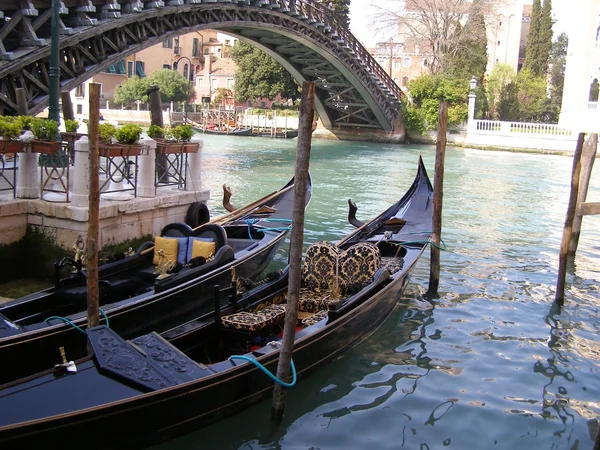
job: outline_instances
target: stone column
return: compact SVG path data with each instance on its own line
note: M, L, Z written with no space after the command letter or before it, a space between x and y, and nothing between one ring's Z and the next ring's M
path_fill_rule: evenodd
M90 180L89 165L89 158L90 144L88 136L83 135L74 143L75 161L73 172L73 187L70 196L73 207L89 207L89 201Z
M19 154L18 159L17 185L16 190L16 198L33 199L40 197L40 188L38 160L39 154L31 152L31 145L25 145L26 151ZM31 131L26 131L20 138L21 141L28 143L35 138L34 137Z
M467 127L468 131L470 131L474 130L475 124L474 119L475 121L475 112L476 98L476 94L471 92L468 96L468 120Z
M199 143L198 153L194 153L188 154L188 168L186 168L186 183L185 190L200 191L202 188L202 179L201 175L202 163L202 159L203 141L198 135L194 135L190 142Z
M140 143L146 147L147 151L147 155L143 155L139 157L138 179L137 194L138 197L151 198L155 197L156 193L155 182L155 155L157 143L156 141L146 136L145 136L140 139Z

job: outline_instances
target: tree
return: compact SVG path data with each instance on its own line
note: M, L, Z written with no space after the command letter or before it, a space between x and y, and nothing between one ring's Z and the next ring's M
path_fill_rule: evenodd
M516 77L515 69L509 64L505 63L497 63L494 67L487 80L487 97L489 110L492 114L492 118L498 119L500 115L499 110L507 111L506 102L509 101L508 91L504 88L508 85L513 82ZM504 102L502 106L498 105L500 101ZM506 117L506 113L501 116ZM516 120L513 117L511 120Z
M463 79L470 79L475 76L481 86L483 82L484 76L486 70L488 58L487 51L487 40L486 27L483 15L479 10L468 17L466 27L470 27L472 33L464 36L463 43L455 52L448 54L442 64L443 72L456 78ZM461 27L460 22L456 27Z
M435 75L423 75L410 81L408 87L412 103L404 106L405 116L409 118L410 127L419 131L436 128L437 124L440 100L446 100L448 104L448 126L459 125L467 119L468 109L466 102L469 87L467 79L459 80L440 74Z
M350 15L350 0L328 0L323 3L335 12L342 21L348 26L350 22L349 13Z
M259 49L242 41L237 41L232 50L232 58L236 64L237 68L235 72L235 99L240 102L249 101L254 101L260 98L266 98L273 99L279 95L285 98L295 99L299 98L299 90L298 85L286 69L265 53Z
M533 3L529 31L526 44L524 68L530 70L534 76L544 76L547 72L552 39L551 0L545 0L543 10L541 6L541 0L534 0Z
M472 36L485 36L485 25L482 19L486 14L492 13L495 0L411 0L401 1L395 0L376 7L379 11L376 15L379 30L392 29L398 29L406 42L411 40L421 43L427 43L432 56L430 67L431 73L446 72L447 66L457 54L467 51L473 42ZM400 5L395 10L393 5Z
M550 85L550 97L549 108L556 118L560 115L560 110L562 102L564 83L564 76L566 64L566 59L568 43L568 38L567 34L563 32L557 38L553 44L550 54L550 67L549 71Z
M155 84L160 87L161 101L165 103L173 101L176 102L193 100L193 92L189 86L190 82L179 73L166 69L162 69L155 72L148 77L143 78L133 77L128 79L115 89L114 97L114 101L118 103L126 103L138 100L147 101L148 99L147 91L150 85ZM192 99L188 99L188 93L191 94Z

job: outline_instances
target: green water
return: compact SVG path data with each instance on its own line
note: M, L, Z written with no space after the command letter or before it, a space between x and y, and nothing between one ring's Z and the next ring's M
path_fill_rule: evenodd
M449 248L441 257L440 300L423 300L429 277L428 254L420 261L399 307L371 338L290 389L283 425L275 429L269 423L270 404L269 400L213 426L159 446L165 449L444 449L591 449L600 411L599 343L600 263L600 217L586 217L576 258L567 278L567 297L563 311L552 310L561 235L568 199L572 158L557 156L447 149L444 191L443 237ZM310 168L314 184L313 198L307 210L305 242L336 239L353 228L346 221L348 197L359 205L358 219L369 219L398 199L412 182L420 153L433 180L435 148L361 143L313 141ZM232 203L242 205L282 186L294 173L295 141L206 136L203 155L205 184L214 195L209 202L214 215L220 213L221 184L228 183L234 192ZM593 174L588 200L600 202L600 176ZM277 263L286 260L282 252Z

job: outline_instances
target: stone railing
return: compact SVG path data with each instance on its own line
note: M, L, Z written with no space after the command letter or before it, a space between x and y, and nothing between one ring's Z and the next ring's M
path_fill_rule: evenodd
M507 135L517 135L566 136L572 136L572 131L568 129L562 128L555 124L533 123L498 121L478 120L473 120L470 128L479 133L491 133Z
M571 129L560 127L555 124L532 123L484 120L472 120L468 122L467 137L465 143L480 146L515 148L523 148L559 151L574 151L576 136Z

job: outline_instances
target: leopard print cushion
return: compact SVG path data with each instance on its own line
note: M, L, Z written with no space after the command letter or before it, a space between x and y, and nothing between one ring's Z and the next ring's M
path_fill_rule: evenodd
M403 258L395 257L382 257L381 262L381 266L388 270L389 274L393 274L401 270L403 266Z
M327 310L322 310L302 320L302 325L303 327L307 327L315 324L319 322L325 318L329 316Z
M340 286L343 291L347 291L349 286L357 286L360 288L371 282L374 275L381 265L381 255L377 246L371 243L363 242L354 245L338 256L338 269L340 280Z
M257 312L252 313L248 312L241 312L221 317L221 322L224 327L239 330L251 332L256 331L283 320L285 316L285 305L270 305Z
M306 252L303 267L302 278L304 287L313 292L328 292L332 289L336 274L337 261L340 250L335 246L326 242L320 242L310 245Z

